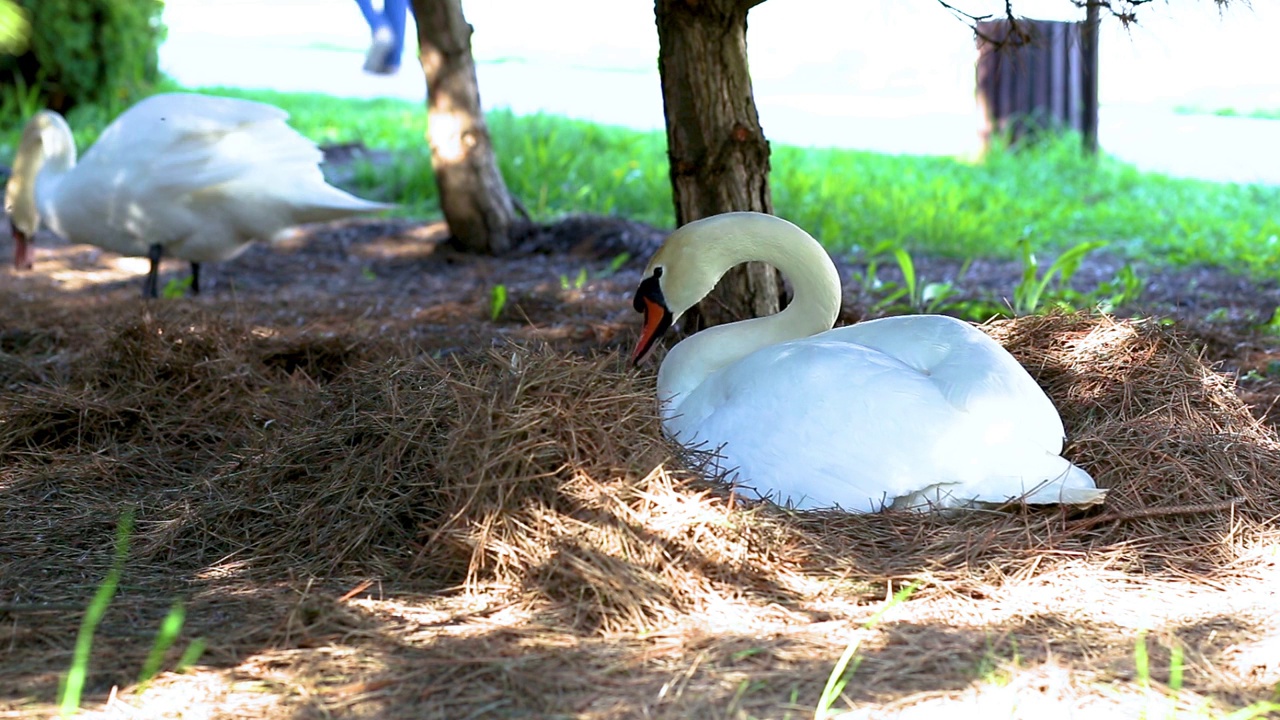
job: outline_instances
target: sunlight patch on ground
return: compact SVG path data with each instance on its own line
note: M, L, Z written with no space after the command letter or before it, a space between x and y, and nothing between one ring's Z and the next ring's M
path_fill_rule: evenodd
M349 606L360 609L404 629L403 641L407 642L426 641L441 635L462 636L503 628L513 629L529 623L532 619L527 609L509 601L499 592L468 592L441 598L374 598L375 590L368 596L347 600Z
M104 707L98 710L81 712L77 717L95 720L115 720L123 718L145 718L157 720L205 720L233 714L240 717L278 717L282 712L282 697L271 685L256 679L246 679L225 671L196 669L182 674L166 673L155 679L149 687L139 694L122 696L114 690Z
M1208 712L1211 701L1195 693L1185 692L1169 695L1133 683L1107 684L1091 682L1091 673L1067 667L1053 660L1022 668L1005 666L991 676L977 680L973 685L956 696L930 697L926 694L911 696L883 706L866 707L832 716L831 720L930 720L940 717L985 718L1004 720L1065 720L1081 718L1092 720L1127 720L1131 718L1215 717Z
M351 252L352 256L373 260L415 260L425 258L431 255L436 251L438 243L433 241L424 242L416 238L406 241L402 235L398 238L386 238L363 244L357 247L353 247Z
M74 291L109 283L131 280L145 276L149 271L150 263L147 258L122 256L103 252L86 245L73 245L65 247L38 251L35 272L54 280L67 290ZM90 267L85 267L84 263L87 258L94 264Z
M1082 363L1089 363L1097 357L1113 353L1118 348L1133 340L1137 335L1135 328L1131 325L1119 323L1100 324L1070 345L1071 349L1070 357Z
M1051 660L1033 668L1022 669L1012 676L1006 675L996 682L980 682L956 697L930 697L910 696L901 701L883 706L866 707L832 716L831 720L886 720L921 720L950 716L982 718L1054 720L1061 718L1083 717L1080 699L1073 696L1073 674L1071 670ZM1099 719L1124 716L1097 712L1091 707L1088 717Z

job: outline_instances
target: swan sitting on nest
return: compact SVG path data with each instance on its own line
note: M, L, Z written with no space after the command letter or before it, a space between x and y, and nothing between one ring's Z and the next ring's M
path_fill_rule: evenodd
M233 258L255 240L268 240L288 227L388 209L393 206L364 200L327 184L319 167L323 155L316 145L287 125L287 112L266 103L177 92L148 97L117 117L78 164L73 136L65 118L53 111L40 111L26 124L5 194L15 245L15 268L31 268L30 241L42 223L69 242L92 244L123 255L148 257L151 265L143 290L145 297L157 296L157 272L161 257L170 256L191 262L193 292L199 293L199 264Z
M1057 410L1024 368L999 343L969 324L947 316L921 315L885 318L832 329L842 300L839 276L824 248L806 232L781 218L755 213L727 213L687 224L672 234L651 260L634 299L635 309L645 313L644 329L633 358L638 363L660 335L713 288L724 272L745 261L762 261L777 267L794 287L794 300L779 314L708 328L679 342L665 357L657 379L664 429L684 445L717 451L738 485L795 508L838 508L865 513L890 508L938 509L1022 500L1034 504L1096 504L1105 497L1088 473L1061 457L1065 431Z

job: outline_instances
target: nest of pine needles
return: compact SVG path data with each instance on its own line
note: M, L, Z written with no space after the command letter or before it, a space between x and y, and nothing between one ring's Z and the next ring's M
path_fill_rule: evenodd
M993 322L985 328L1029 370L1059 409L1070 439L1063 455L1088 470L1109 493L1103 506L1081 513L1021 508L947 516L813 514L799 522L823 540L824 550L853 558L858 571L868 576L909 577L923 573L956 589L997 584L1003 578L1044 569L1051 558L1108 554L1116 567L1131 572L1203 577L1229 573L1246 539L1277 534L1272 522L1280 510L1280 447L1274 430L1258 422L1234 391L1232 380L1205 365L1195 344L1161 323L1076 315L1054 315Z
M653 369L633 371L618 354L580 356L549 346L506 346L444 355L372 337L256 330L187 306L138 306L138 313L105 322L16 320L0 345L0 572L2 601L49 602L89 595L109 562L114 527L124 507L137 513L129 566L158 585L233 577L263 582L333 577L373 577L429 590L483 585L504 590L581 632L656 626L734 595L803 604L807 578L843 576L877 587L914 577L961 588L1046 569L1061 557L1106 552L1132 572L1227 573L1246 538L1274 531L1267 523L1280 512L1280 443L1235 396L1229 380L1207 368L1190 342L1157 323L1071 315L1004 320L987 328L1034 374L1061 411L1071 439L1066 454L1112 490L1104 506L1081 512L1016 507L958 515L801 513L734 498L723 486L682 469L688 459L662 437L654 403Z

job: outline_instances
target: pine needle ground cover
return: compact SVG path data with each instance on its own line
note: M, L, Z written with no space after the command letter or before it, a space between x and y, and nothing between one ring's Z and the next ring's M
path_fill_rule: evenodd
M260 250L221 267L213 290L201 298L140 303L135 278L110 275L81 249L46 245L45 272L0 283L0 594L0 701L10 718L53 715L85 609L112 567L118 521L128 511L134 523L117 591L93 637L83 707L92 714L129 717L680 718L811 718L836 659L852 641L859 644L831 713L878 718L966 709L990 717L1030 717L1068 710L1093 717L1265 715L1280 683L1280 531L1280 442L1205 358L1205 342L1174 324L1077 314L999 320L984 326L1026 365L1059 407L1072 440L1066 453L1112 491L1104 506L1080 513L1014 507L956 515L797 513L736 496L686 469L699 461L663 440L654 408L654 368L625 362L638 323L628 306L641 261L614 262L622 246L642 250L634 226L611 225L566 248L499 262L433 251L429 229L405 224L364 232L344 226L294 249ZM186 609L182 630L150 683L137 681L175 600ZM205 651L179 673L177 656L199 638ZM890 595L915 584L908 598L868 625ZM492 314L492 286L510 290L505 307Z

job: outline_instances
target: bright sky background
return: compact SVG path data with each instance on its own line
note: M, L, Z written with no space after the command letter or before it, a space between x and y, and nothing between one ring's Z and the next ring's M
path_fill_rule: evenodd
M751 12L749 46L756 82L783 80L808 90L948 98L957 95L970 99L974 46L968 29L934 0L769 0ZM1138 25L1127 31L1109 18L1103 28L1101 93L1103 103L1154 103L1223 102L1240 106L1280 107L1280 2L1238 0L1221 15L1212 0L1171 0L1142 7ZM640 71L653 70L658 46L651 1L637 0L464 0L464 9L476 30L473 43L477 59L517 58L527 61ZM268 38L282 45L324 43L360 50L367 46L368 32L351 0L168 0L166 14L176 40L198 34ZM1066 20L1082 14L1069 0L1015 0L1015 7L1029 17ZM952 3L974 14L1000 11L1004 3L987 0L956 0Z
M748 41L754 88L763 124L770 138L789 143L857 147L893 152L964 154L976 149L978 121L973 97L975 48L971 30L934 0L769 0L750 12ZM1236 1L1221 15L1212 0L1159 0L1140 9L1139 24L1127 31L1104 13L1101 47L1100 99L1103 110L1101 136L1104 147L1153 169L1210 177L1280 181L1280 123L1237 120L1228 128L1215 118L1192 120L1168 112L1177 105L1244 110L1280 108L1280 1ZM509 107L519 113L546 111L646 129L662 127L662 107L656 67L658 44L651 0L463 0L464 10L476 31L472 40L485 107ZM162 67L187 85L226 84L360 96L387 95L419 99L425 87L410 58L396 77L373 77L359 71L370 34L353 0L167 0L165 18L171 33L161 55ZM1081 16L1070 0L1013 0L1021 14L1046 20ZM972 14L1003 11L1003 0L952 0ZM1248 166L1245 170L1215 170L1225 156ZM1188 167L1165 167L1175 150Z

